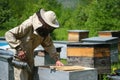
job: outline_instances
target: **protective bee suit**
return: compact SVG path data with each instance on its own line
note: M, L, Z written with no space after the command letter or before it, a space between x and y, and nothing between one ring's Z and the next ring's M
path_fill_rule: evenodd
M44 26L45 28L45 25L43 24L47 23L48 27L58 28L59 26L59 25L56 19L55 13L52 11L46 11L42 9L39 12L35 13L26 20L23 23L16 27L6 32L5 35L6 40L13 49L19 50L19 49L25 52L25 60L22 60L26 62L27 62L30 67L32 71L33 72L28 72L24 70L16 68L15 69L15 80L33 80L33 75L34 71L33 73L34 61L34 50L37 46L41 44L45 50L45 51L49 53L51 57L55 59L57 62L58 58L58 55L57 57L55 46L54 47L53 42L50 36L50 32L44 30L47 28L43 29L40 29Z

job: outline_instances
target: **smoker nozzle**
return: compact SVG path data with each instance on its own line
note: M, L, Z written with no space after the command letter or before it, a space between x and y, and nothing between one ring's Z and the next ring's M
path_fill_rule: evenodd
M13 59L12 61L12 65L18 68L25 69L29 72L31 72L31 70L28 64L25 62L20 61L16 60Z

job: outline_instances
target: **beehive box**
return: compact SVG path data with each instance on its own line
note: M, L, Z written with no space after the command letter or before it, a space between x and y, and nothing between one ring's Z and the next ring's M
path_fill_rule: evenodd
M34 65L37 66L47 65L51 64L55 64L55 60L52 58L51 58L49 54L44 52L36 51L36 52L40 53L39 54L35 56L34 61Z
M14 80L14 72L13 67L11 63L11 56L7 55L0 55L0 80Z
M119 37L120 39L120 31L99 31L98 34L100 37Z
M68 30L68 41L75 42L80 42L82 40L80 39L88 38L89 35L89 31L87 30Z
M101 37L118 37L119 39L118 45L118 49L120 52L120 31L99 31L98 35Z
M88 43L86 42L91 43L99 43L110 44L110 52L111 56L110 54L111 58L111 63L118 62L119 58L118 57L118 37L90 37L92 38L88 38L82 39L82 42L84 42Z
M97 68L99 74L105 73L109 73L111 72L111 68L110 53L110 49L109 44L105 44L93 43L70 43L68 44L67 45L67 57L68 55L67 60L69 65L79 65L87 67Z
M40 50L35 50L34 53L35 54L34 61L34 65L37 66L46 65L51 64L55 64L55 60L54 59L50 57L49 53L47 53L44 49L40 48L38 49ZM61 47L56 47L57 53L58 51L59 59L60 57Z
M98 77L97 73L97 70L93 68L90 68L78 66L64 66L52 68L50 67L45 66L47 67L39 67L38 70L38 74L37 72L38 76L35 77L35 80L97 80L97 75Z
M65 59L67 58L66 53L67 55L67 45L68 41L54 41L54 45L57 46L61 46L62 47L61 50L60 54L60 58Z
M115 75L111 76L106 76L111 80L120 80L120 76L118 75Z

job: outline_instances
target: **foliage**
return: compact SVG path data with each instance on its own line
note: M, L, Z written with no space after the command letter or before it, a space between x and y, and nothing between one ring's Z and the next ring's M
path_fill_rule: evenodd
M118 0L96 0L92 2L86 9L88 17L87 22L86 20L85 26L88 27L92 34L91 35L91 36L96 35L97 35L98 30L99 31L106 30L119 30L120 20L119 22L120 15L117 13L120 12L120 4L119 6L120 1Z
M67 40L68 29L69 30L89 30L90 34L90 36L97 36L98 32L98 31L109 30L118 30L120 29L119 25L120 25L120 5L120 0L81 0L77 1L76 7L69 8L69 7L66 8L59 3L58 4L57 0L20 0L1 0L0 4L0 12L1 10L0 17L0 29L3 30L8 30L20 24L31 15L37 11L41 8L43 8L47 10L53 10L57 14L58 20L60 24L60 28L55 30L52 34L53 39L56 40ZM2 32L1 36L4 36ZM4 32L6 31L1 31Z
M3 23L4 23L9 20L9 19L11 15L11 11L8 5L8 2L10 1L6 0L1 0L0 3L0 29L5 29L7 27L3 27Z

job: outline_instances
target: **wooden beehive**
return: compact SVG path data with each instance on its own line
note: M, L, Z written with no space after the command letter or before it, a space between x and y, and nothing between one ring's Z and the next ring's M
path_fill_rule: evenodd
M97 70L93 68L84 67L78 66L63 66L59 67L59 70L58 70L55 68L51 68L48 66L49 67L45 66L43 67L38 67L38 71L36 75L35 76L35 80L97 80L98 79L97 75L98 76Z
M118 62L119 61L118 54L118 39L119 41L118 37L92 37L88 38L82 39L82 42L91 43L97 43L110 44L110 52L111 56L110 54L111 58L111 63Z
M75 42L80 42L82 40L80 39L88 38L89 35L89 31L87 30L68 30L68 41Z
M110 45L108 44L90 43L68 43L67 46L67 60L69 65L79 65L87 67L97 68L99 74L105 73L109 73L111 72L111 68L110 53Z
M120 52L120 31L99 31L98 33L99 37L118 37L119 39L118 45L118 49Z
M120 31L99 31L98 34L100 37L119 37L120 39Z

